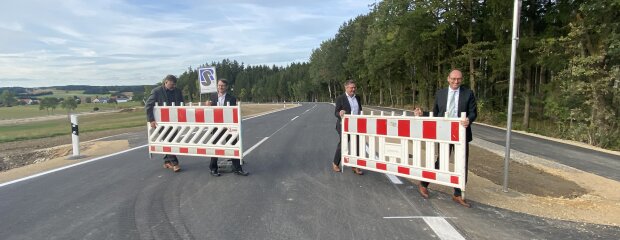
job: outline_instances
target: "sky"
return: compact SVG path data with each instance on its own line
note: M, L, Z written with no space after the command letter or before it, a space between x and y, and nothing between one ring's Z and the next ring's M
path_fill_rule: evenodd
M129 0L91 0L87 1L71 0L19 0L0 2L0 87L36 87L74 85L131 85L154 84L168 74L181 75L190 65L194 68L205 63L218 62L225 58L249 65L272 65L285 66L293 62L307 62L313 49L318 48L321 42L333 37L344 22L371 11L369 6L376 0L285 0L263 1L230 0L212 1L186 0L171 1Z

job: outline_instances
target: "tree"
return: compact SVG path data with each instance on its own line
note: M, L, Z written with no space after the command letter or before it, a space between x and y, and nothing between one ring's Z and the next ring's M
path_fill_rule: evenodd
M0 100L4 106L9 107L13 106L17 101L15 98L14 94L8 90L4 90L0 96Z
M57 98L49 97L44 97L40 102L39 106L39 110L41 110L45 109L49 116L50 112L49 109L51 108L53 114L53 110L57 107L59 103Z
M61 102L61 106L62 108L67 110L67 114L70 114L71 111L76 109L78 104L74 97L67 97Z

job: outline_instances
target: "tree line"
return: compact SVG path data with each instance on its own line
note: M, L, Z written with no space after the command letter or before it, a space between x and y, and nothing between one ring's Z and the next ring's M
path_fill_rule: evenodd
M287 66L248 66L227 59L201 66L216 66L218 78L227 78L234 93L243 101L267 102L276 101L330 101L343 92L342 84L347 78L356 80L359 94L365 104L431 108L436 90L447 86L446 77L451 69L458 68L464 72L464 84L474 90L477 98L481 121L505 126L508 100L510 48L511 44L513 1L499 0L391 0L372 4L370 12L345 22L333 37L324 41L311 53L309 62L293 63ZM519 39L515 84L514 128L551 136L580 141L605 148L620 149L620 67L620 2L613 0L534 0L522 2ZM198 101L197 71L191 67L180 75L179 86L190 100Z

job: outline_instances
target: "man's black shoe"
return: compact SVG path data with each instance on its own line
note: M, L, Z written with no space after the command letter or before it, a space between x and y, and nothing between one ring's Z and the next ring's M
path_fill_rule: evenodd
M212 175L217 177L221 175L220 174L217 170L212 170L210 171L211 175Z
M238 170L233 172L237 175L244 176L248 176L249 174L249 172L246 172L242 170Z

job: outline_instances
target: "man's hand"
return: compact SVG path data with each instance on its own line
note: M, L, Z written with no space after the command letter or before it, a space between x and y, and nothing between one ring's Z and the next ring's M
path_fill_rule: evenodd
M211 106L212 104L213 103L209 100L208 99L205 103L206 106Z
M345 115L346 111L344 110L340 110L339 114L341 118Z
M416 107L413 112L414 114L414 116L418 116L418 117L423 115L423 114L422 110L418 107Z
M150 124L151 128L156 128L157 126L157 125L156 121L151 121Z
M461 121L461 125L465 127L468 127L470 123L468 118L466 117L462 120Z

